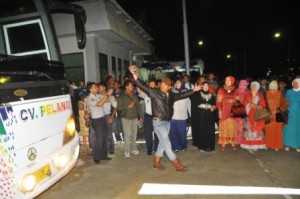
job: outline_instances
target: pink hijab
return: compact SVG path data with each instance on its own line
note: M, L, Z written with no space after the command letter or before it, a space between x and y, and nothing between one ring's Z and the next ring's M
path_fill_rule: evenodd
M246 80L240 80L239 85L240 87L240 85L244 85L245 87L245 89L242 89L238 88L237 91L239 95L240 101L243 102L245 95L248 91L247 87L248 85L248 81Z
M240 80L239 84L240 85L238 86L243 85L247 88L244 90L247 90L248 82L247 80Z

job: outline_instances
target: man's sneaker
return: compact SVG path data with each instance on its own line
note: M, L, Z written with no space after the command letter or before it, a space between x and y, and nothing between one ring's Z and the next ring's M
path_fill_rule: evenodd
M130 153L124 153L124 157L127 158L131 157L130 156Z
M139 151L137 150L133 151L131 151L132 154L137 155L139 154Z

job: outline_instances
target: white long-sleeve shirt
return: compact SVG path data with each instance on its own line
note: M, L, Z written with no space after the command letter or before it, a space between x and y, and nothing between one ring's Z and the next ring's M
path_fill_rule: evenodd
M145 110L146 114L151 115L152 115L152 112L151 99L146 93L142 92L138 94L140 98L141 97L143 100L144 98L145 106Z
M117 108L117 102L114 96L111 96L110 99L110 101L107 101L103 106L105 114L106 115L111 114L111 107L116 108Z
M182 99L175 102L173 106L174 111L173 114L172 119L177 120L184 120L188 119L188 116L191 115L191 102L189 98L184 98L186 99Z

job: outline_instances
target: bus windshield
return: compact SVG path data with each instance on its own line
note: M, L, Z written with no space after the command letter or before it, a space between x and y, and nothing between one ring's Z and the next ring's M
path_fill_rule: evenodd
M74 15L75 19L75 24L77 24L76 35L79 47L84 47L85 41L85 36L84 23L86 19L85 13L83 9L75 5L65 4L60 2L37 0L3 0L0 9L0 85L4 83L17 82L50 81L48 80L65 80L66 77L63 65L61 62L60 52L55 34L50 17L51 13L70 13Z
M35 12L37 11L36 7L33 1L31 0L3 0L1 1L0 14L0 18L10 17L13 16Z
M0 54L0 83L23 82L43 81L56 80L65 80L65 73L64 68L61 62L38 59L34 57L27 57L9 56Z

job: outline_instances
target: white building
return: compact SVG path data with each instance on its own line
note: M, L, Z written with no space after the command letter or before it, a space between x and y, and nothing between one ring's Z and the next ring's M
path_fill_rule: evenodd
M63 14L53 14L54 22L64 62L66 68L67 78L77 81L83 79L86 81L94 81L96 82L103 81L106 76L112 74L116 76L118 80L122 80L129 65L134 60L139 66L143 61L143 55L152 55L152 45L151 41L153 40L149 34L127 14L115 0L89 0L87 1L79 1L74 3L82 6L86 10L87 20L85 25L87 37L85 50L79 50L77 46L75 32L74 20L71 16Z

